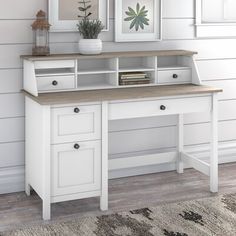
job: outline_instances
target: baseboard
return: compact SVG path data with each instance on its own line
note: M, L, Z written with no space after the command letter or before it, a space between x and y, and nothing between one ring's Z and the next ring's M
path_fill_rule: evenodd
M23 191L24 189L24 166L18 166L14 167L0 168L0 194L10 193Z
M24 166L17 166L15 167L0 168L0 194L10 193L24 191L24 177L25 173L24 170ZM172 171L176 169L175 163L168 163L170 164L165 164L153 166L147 166L136 168L123 169L119 170L109 171L109 178L111 179L139 175L155 173L168 171ZM227 163L236 162L236 144L232 142L233 143L221 143L219 146L219 164ZM188 152L192 153L200 159L205 160L209 159L209 145L197 145L199 146L187 147Z

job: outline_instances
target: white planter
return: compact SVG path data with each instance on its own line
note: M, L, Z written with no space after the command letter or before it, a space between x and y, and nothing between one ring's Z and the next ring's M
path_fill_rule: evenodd
M78 44L79 50L80 53L83 54L89 55L100 54L102 53L102 41L99 39L80 39Z

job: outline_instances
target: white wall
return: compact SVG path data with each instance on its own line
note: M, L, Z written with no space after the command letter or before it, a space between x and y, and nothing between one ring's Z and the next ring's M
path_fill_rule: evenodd
M199 52L197 59L201 76L205 83L223 88L224 92L220 97L220 120L219 124L220 146L222 150L222 161L234 160L232 155L236 141L236 43L236 39L196 39L194 27L194 0L163 0L163 41L147 43L113 43L113 37L114 21L113 0L110 0L111 4L110 15L110 32L100 35L104 42L104 51L132 50L187 49ZM23 190L24 168L24 110L23 97L20 93L22 86L22 63L19 57L22 54L30 54L32 45L32 34L30 26L38 9L47 10L46 0L0 0L0 193ZM143 120L136 120L131 123L125 121L113 122L110 127L110 137L112 141L110 147L110 152L113 158L132 152L174 147L176 143L175 135L176 127L176 117L160 118L151 118ZM192 147L208 144L209 140L209 122L209 117L205 115L185 117L186 125L185 144ZM77 52L78 33L52 33L50 37L52 53ZM134 140L138 134L140 138ZM166 169L162 166L159 170ZM146 170L151 172L151 168ZM128 137L129 142L125 141Z

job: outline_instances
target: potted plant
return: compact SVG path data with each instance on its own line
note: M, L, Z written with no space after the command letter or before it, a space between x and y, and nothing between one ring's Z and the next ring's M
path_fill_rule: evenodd
M104 27L101 21L97 19L98 20L90 20L89 18L92 14L89 10L92 6L90 3L92 2L88 0L80 0L79 3L80 5L79 10L84 14L83 16L79 15L78 17L83 19L77 24L77 25L79 33L83 38L79 40L79 52L82 54L100 54L102 51L102 42L99 38L98 40L98 35L100 34Z

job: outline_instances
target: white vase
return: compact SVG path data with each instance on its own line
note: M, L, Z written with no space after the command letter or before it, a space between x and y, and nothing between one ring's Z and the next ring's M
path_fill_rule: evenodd
M78 44L79 50L79 51L81 54L92 55L101 54L102 52L102 43L101 39L80 39Z

